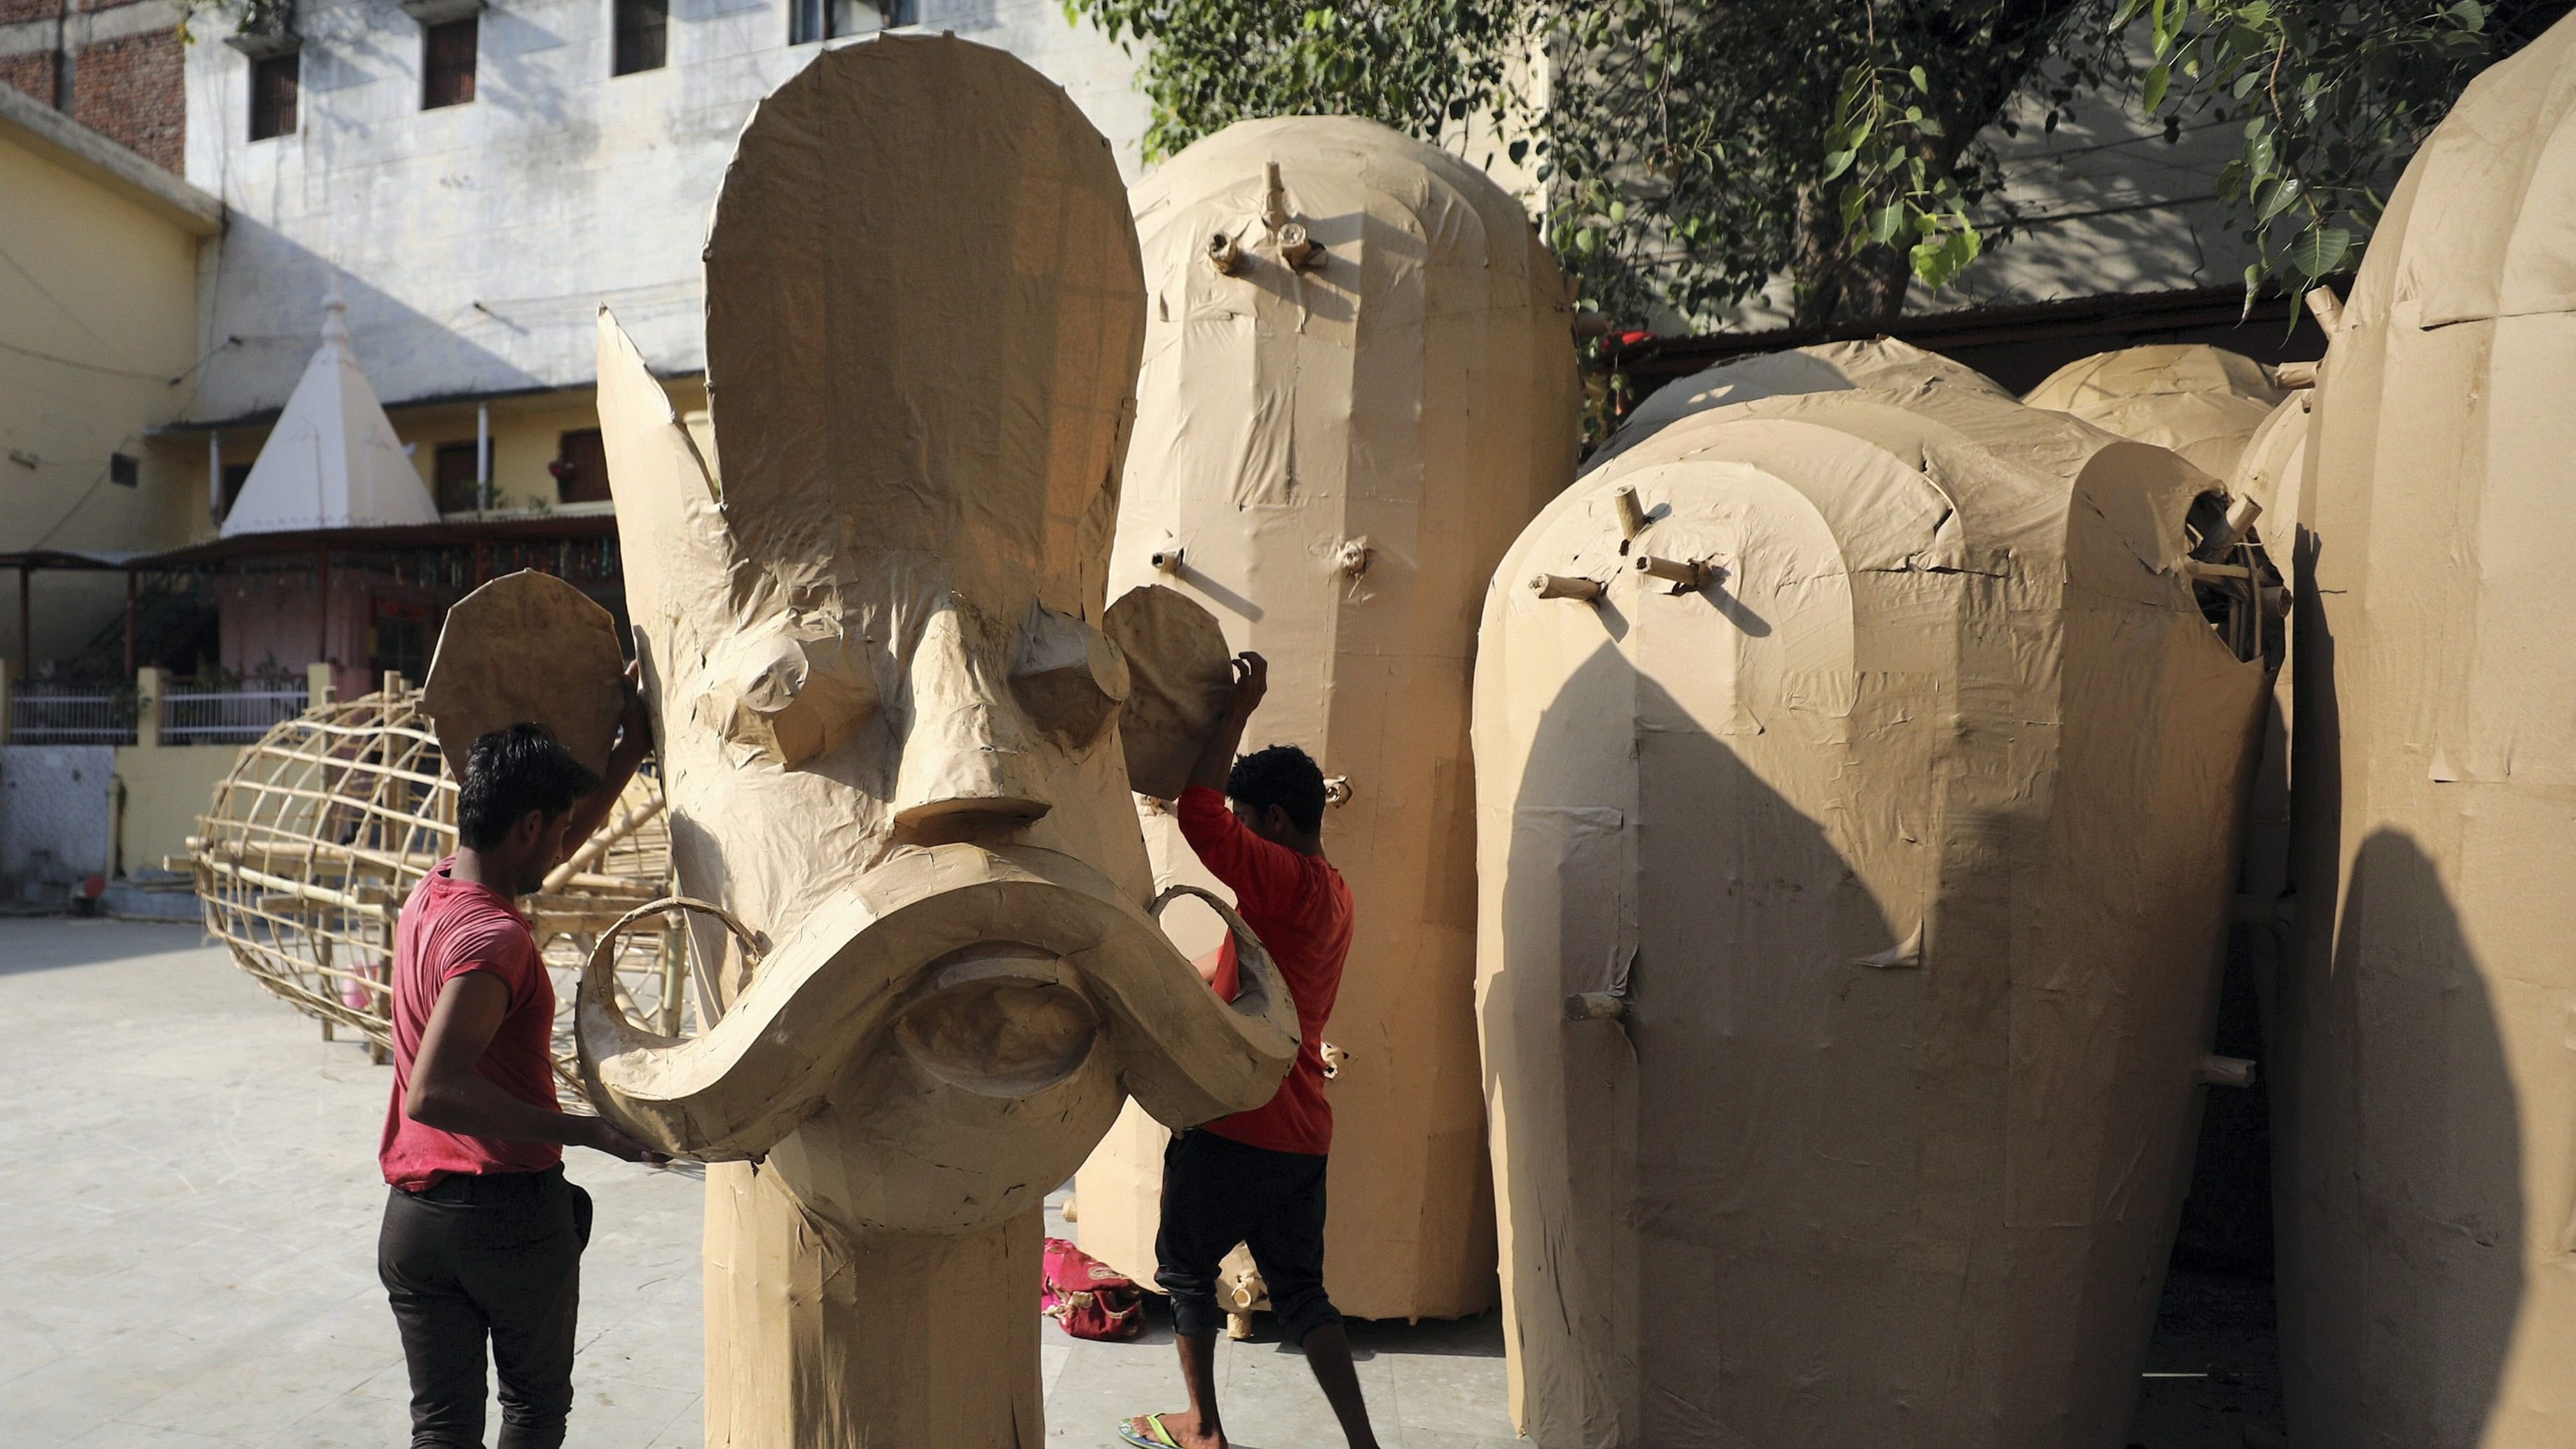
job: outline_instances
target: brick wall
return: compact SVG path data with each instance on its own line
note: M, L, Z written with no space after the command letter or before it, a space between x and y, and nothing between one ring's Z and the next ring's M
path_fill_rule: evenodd
M161 30L87 45L76 55L74 119L177 175L184 170L185 85L183 44L175 33Z
M58 26L65 0L0 0L0 30L0 82L60 109L58 42L67 39L73 50L70 109L73 119L176 174L184 166L185 49L176 32L176 18L183 12L169 0L72 0L73 14L67 26Z
M0 83L22 91L48 105L53 103L55 92L55 57L52 51L0 56Z

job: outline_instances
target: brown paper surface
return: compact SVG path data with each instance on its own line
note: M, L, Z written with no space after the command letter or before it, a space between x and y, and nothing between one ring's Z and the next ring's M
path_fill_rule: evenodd
M2297 664L2297 631L2285 620L2260 761L2249 804L2241 893L2254 903L2276 902L2290 890L2294 687ZM2285 580L2294 573L2301 486L2315 398L2312 388L2291 392L2265 419L2245 445L2228 480L2231 494L2252 499L2264 509L2253 531ZM2276 999L2276 979L2285 936L2280 921L2259 921L2255 957L2262 1008L2268 1021Z
M705 1031L678 1042L628 1019L599 951L583 980L576 1019L584 1081L604 1115L664 1150L707 1158L708 1442L757 1449L859 1444L1014 1449L1045 1437L1036 1409L1037 1210L1132 1097L1160 1121L1185 1126L1267 1101L1296 1051L1295 1009L1258 943L1241 936L1250 994L1219 1004L1161 928L1116 721L1137 680L1188 678L1187 662L1131 653L1102 632L1108 553L1144 318L1135 242L1112 153L1064 92L1009 54L942 36L889 35L823 53L763 101L742 130L707 241L708 381L722 482L615 319L601 314L599 401L639 655L656 720L678 893L702 904L688 913Z
M2473 82L2394 190L2322 366L2301 494L2296 877L2300 952L2283 981L2274 1101L2282 1354L2291 1431L2299 1443L2540 1449L2576 1441L2576 967L2565 938L2576 895L2576 664L2568 623L2576 614L2576 456L2567 445L2570 380L2576 372L2576 25L2565 22Z
M1716 408L1766 397L1861 388L1909 393L1959 389L2005 398L2010 395L1980 372L1893 338L1828 344L1734 359L1662 387L1639 403L1610 438L1584 461L1582 472L1589 475L1673 422Z
M1131 589L1110 606L1102 629L1126 654L1131 666L1131 691L1119 721L1130 786L1141 795L1168 802L1178 797L1208 733L1231 694L1234 671L1222 627L1206 609L1172 588L1153 585Z
M1993 1445L2119 1449L2188 1172L2263 678L2211 634L2178 567L2188 501L2217 482L2175 457L1973 386L1930 386L1899 365L1897 385L1764 397L1670 422L1548 506L1506 556L1488 596L1476 671L1481 1029L1501 1222L1506 1331L1515 1419L1545 1447ZM1539 597L1526 582L1540 571L1605 583L1601 601ZM1709 570L1700 587L1639 572L1640 555ZM1648 521L1626 540L1613 495L1632 487Z
M2285 396L2261 365L2237 353L2204 344L2160 344L2113 350L2080 359L2051 374L2022 399L2029 406L2066 412L2120 436L2172 449L2214 477L2229 478L2250 438Z
M624 666L612 614L567 582L532 570L505 575L470 592L449 610L423 690L423 704L436 722L443 765L461 781L473 741L488 732L528 721L545 726L575 759L594 773L605 773L623 703L619 678Z
M1206 606L1233 649L1257 649L1270 661L1270 692L1243 745L1298 744L1350 791L1325 817L1324 846L1354 892L1357 934L1326 1039L1341 1055L1328 1089L1334 1116L1326 1285L1343 1313L1387 1319L1472 1314L1494 1301L1492 1220L1472 1014L1474 874L1467 712L1476 612L1486 578L1519 526L1572 478L1578 405L1562 281L1517 201L1460 159L1351 117L1244 122L1189 148L1132 191L1150 293L1144 367L1111 573L1112 593L1156 582ZM1131 1111L1085 1167L1078 1184L1081 1244L1127 1274L1151 1280L1162 1132ZM1208 882L1167 814L1144 818L1158 881ZM1276 165L1283 225L1302 226L1324 250L1303 269L1285 261L1266 178ZM1237 248L1231 275L1206 260L1216 236ZM1178 568L1158 571L1151 556L1176 552Z

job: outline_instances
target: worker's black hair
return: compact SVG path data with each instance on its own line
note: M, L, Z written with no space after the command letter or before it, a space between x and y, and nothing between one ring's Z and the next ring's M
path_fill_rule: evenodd
M533 810L550 819L569 810L577 799L599 788L601 780L577 761L542 725L520 723L479 736L472 745L459 792L457 811L460 844L483 850L501 842L515 823Z
M1257 812L1273 804L1283 807L1292 823L1302 832L1319 833L1326 801L1325 784L1318 764L1301 749L1291 745L1274 745L1235 760L1229 775L1225 794Z

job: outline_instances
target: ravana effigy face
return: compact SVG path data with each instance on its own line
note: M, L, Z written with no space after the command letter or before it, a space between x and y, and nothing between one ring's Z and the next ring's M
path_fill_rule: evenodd
M718 203L708 246L708 372L717 459L705 459L631 340L601 313L600 404L638 652L654 709L680 892L728 910L747 944L707 916L692 925L712 1027L685 1043L656 1038L626 1019L599 971L585 987L579 1031L592 1101L639 1137L676 1154L766 1160L814 1216L843 1229L960 1232L1025 1212L1077 1165L1129 1095L1175 1126L1260 1104L1294 1053L1294 1011L1271 977L1230 1007L1213 999L1149 914L1150 877L1129 795L1129 755L1170 746L1149 722L1191 718L1193 701L1138 697L1172 679L1201 694L1224 676L1223 658L1154 658L1170 628L1122 630L1102 591L1145 305L1135 243L1111 158L1059 93L1033 108L981 49L951 41L879 42L826 55L764 102L745 129ZM974 102L1003 108L926 146L896 137L888 113Z

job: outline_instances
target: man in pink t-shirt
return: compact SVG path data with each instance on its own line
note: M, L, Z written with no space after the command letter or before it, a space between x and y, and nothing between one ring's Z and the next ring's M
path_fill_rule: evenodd
M501 1449L553 1449L563 1441L569 1409L580 1256L589 1234L589 1197L562 1177L562 1146L582 1145L633 1161L659 1160L601 1119L561 1111L550 1050L556 996L525 917L512 905L600 825L649 747L649 730L630 669L627 707L606 777L594 777L539 725L521 724L477 738L460 780L457 853L434 868L403 904L391 980L395 1073L378 1155L390 1190L379 1241L379 1268L403 1343L412 1389L413 1449L479 1449L483 1442L486 1341L500 1381Z

